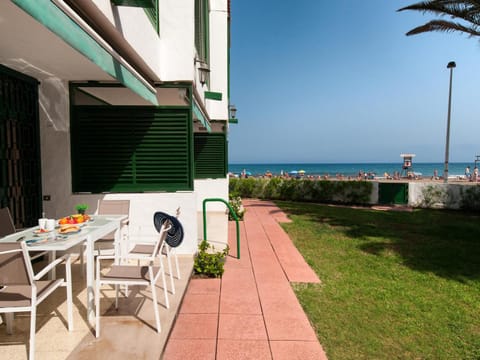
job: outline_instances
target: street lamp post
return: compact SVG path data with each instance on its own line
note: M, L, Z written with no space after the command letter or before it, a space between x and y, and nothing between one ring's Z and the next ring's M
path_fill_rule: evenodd
M448 104L447 126L446 137L445 159L444 170L444 183L448 183L448 172L449 152L450 130L451 108L452 86L453 70L456 66L456 62L452 61L448 63L447 68L450 69L449 95Z

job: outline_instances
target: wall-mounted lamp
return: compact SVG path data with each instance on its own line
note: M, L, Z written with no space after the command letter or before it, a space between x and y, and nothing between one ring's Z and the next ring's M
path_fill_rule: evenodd
M200 59L196 58L194 61L194 64L199 63L198 69L199 73L199 79L201 84L204 85L207 81L210 71L209 65L204 61Z
M232 104L233 105L229 105L229 109L230 117L231 119L235 119L236 117L237 108Z

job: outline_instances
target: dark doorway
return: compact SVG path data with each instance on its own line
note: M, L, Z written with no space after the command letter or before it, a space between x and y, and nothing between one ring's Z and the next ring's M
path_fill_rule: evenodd
M408 183L379 183L379 204L408 204Z
M16 229L35 225L42 212L41 187L40 140L39 129L38 100L38 81L32 78L0 65L0 207L9 207L15 223Z

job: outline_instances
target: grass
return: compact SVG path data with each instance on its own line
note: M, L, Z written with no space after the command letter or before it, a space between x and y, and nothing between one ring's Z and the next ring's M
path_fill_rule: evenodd
M480 359L480 217L476 214L449 211L417 210L411 212L383 211L287 202L276 202L294 221L283 226L309 264L322 280L322 284L294 284L294 289L315 330L330 360L342 359Z

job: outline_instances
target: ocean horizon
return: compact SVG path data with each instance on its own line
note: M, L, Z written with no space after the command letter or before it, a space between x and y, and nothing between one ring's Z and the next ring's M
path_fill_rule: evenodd
M379 178L386 173L393 175L395 172L402 173L402 162L371 162L369 163L229 163L228 168L229 172L238 175L244 171L250 175L255 176L261 176L269 172L276 176L287 173L303 170L305 175L322 176L328 175L333 177L339 174L346 176L357 176L359 172L376 174ZM434 175L434 171L437 170L439 176L442 176L444 171L444 163L438 162L419 163L413 163L410 170L423 177L430 177ZM449 162L449 177L463 176L465 173L465 169L468 165L473 172L475 162Z

